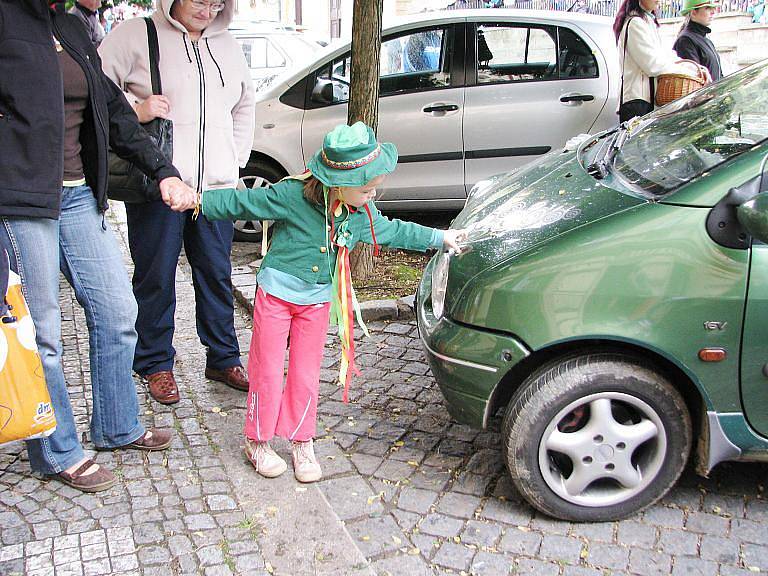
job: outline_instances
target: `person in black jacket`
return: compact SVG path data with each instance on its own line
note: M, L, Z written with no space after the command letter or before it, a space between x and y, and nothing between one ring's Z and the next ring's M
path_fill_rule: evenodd
M178 172L148 138L122 93L102 72L99 58L80 20L65 13L61 2L53 12L45 0L0 0L0 241L7 247L15 269L20 274L36 331L36 339L57 422L56 432L46 438L28 441L27 447L32 470L55 476L72 487L90 492L106 489L116 482L113 473L84 456L68 395L61 362L61 320L58 298L59 270L66 276L85 312L89 333L92 394L91 439L97 448L164 449L170 444L170 432L156 429L146 430L138 420L138 400L130 369L136 340L136 305L120 251L103 213L107 210L108 147L133 162L158 182L163 200L174 209L184 210L195 204L196 194L178 178Z
M718 81L722 76L722 70L719 55L713 43L707 36L711 31L709 26L718 6L712 0L685 0L683 7L679 13L687 18L673 46L674 49L681 58L691 60L707 68L713 81Z

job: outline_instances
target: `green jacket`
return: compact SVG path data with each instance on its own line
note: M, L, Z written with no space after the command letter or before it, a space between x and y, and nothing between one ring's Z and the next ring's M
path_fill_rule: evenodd
M321 284L331 283L331 273L336 263L336 252L326 244L326 221L322 206L314 205L303 196L303 181L286 179L269 187L243 190L228 189L208 190L202 195L202 214L210 220L273 220L271 244L262 266L276 269L292 275L310 283ZM420 251L438 247L431 244L434 229L413 223L384 217L371 201L370 206L377 243L381 245ZM373 243L368 215L361 209L351 214L346 212L334 222L336 230L348 218L346 244L351 250L357 242Z

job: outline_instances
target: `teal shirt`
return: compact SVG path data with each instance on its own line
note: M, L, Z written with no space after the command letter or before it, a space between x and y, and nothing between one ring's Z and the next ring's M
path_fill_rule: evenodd
M202 196L202 213L210 220L273 220L271 246L262 263L262 268L272 268L300 279L309 285L330 284L332 272L336 263L336 250L331 250L323 207L309 202L303 195L303 181L286 179L266 188L258 188L239 191L232 189L208 190ZM442 246L443 232L414 223L384 217L372 202L369 203L377 242L383 246L421 251ZM335 228L348 219L346 242L351 251L357 242L373 243L368 216L363 208L351 214L345 212L335 223Z

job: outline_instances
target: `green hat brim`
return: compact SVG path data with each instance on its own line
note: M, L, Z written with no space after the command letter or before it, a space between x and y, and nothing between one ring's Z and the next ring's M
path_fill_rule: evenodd
M380 143L381 152L375 160L361 167L349 170L333 169L324 164L319 150L307 163L307 167L314 177L328 187L342 187L347 186L356 187L363 186L378 176L389 174L395 169L398 158L398 151L393 143Z
M684 16L691 12L692 10L700 8L708 7L717 8L717 4L714 2L704 2L706 3L699 4L695 6L689 7L684 7L680 12L681 15Z

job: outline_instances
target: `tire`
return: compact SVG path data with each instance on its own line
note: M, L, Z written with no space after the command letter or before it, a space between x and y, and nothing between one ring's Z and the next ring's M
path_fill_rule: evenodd
M261 159L256 158L249 161L246 167L240 171L240 176L244 181L248 187L265 187L275 183L287 175L285 171L273 164ZM244 242L260 242L262 237L262 226L260 221L236 221L234 227L234 240Z
M524 498L536 509L558 519L593 522L612 521L631 516L656 502L673 486L684 469L691 449L692 435L690 414L681 395L666 376L641 364L638 358L614 354L591 354L557 360L543 367L528 377L510 403L502 426L507 466L513 482Z

